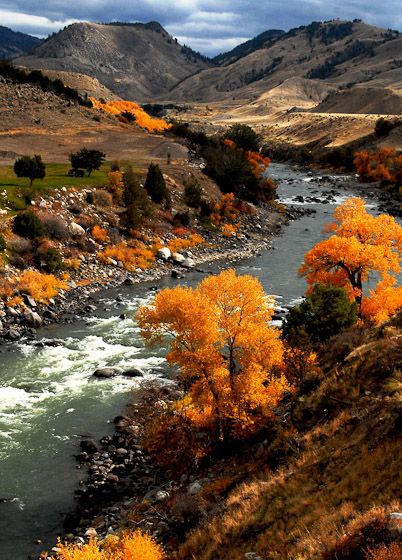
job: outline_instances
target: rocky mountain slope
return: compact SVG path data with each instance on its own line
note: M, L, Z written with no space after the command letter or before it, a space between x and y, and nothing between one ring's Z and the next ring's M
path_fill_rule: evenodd
M17 58L14 63L34 69L42 69L82 73L94 78L120 96L131 100L142 101L167 92L180 81L211 66L206 59L186 47L181 46L172 36L157 23L153 22L146 24L109 24L79 23L71 25L50 38L28 55Z
M16 32L7 27L0 26L0 59L8 59L19 56L42 43L42 40L27 34L19 32Z
M321 24L316 23L290 31L281 35L268 46L254 51L223 67L210 68L186 79L172 90L171 98L184 100L203 101L223 100L231 97L240 100L256 99L262 94L291 78L297 77L342 88L348 88L356 84L363 85L402 88L401 56L402 46L402 37L399 33L367 25L359 21L352 22L332 21Z

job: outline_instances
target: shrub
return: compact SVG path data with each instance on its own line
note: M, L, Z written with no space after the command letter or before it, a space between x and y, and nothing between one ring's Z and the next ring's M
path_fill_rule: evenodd
M32 211L28 210L19 214L14 218L13 225L13 231L17 234L24 237L31 239L45 236L45 229L42 223L36 215Z
M128 228L138 228L142 223L144 219L153 216L153 210L152 203L145 189L141 185L138 178L133 169L130 166L123 174L124 189L123 192L123 201L127 208L125 215L123 217L123 224Z
M41 257L41 261L43 262L44 267L47 272L52 273L58 272L64 268L63 264L63 260L61 255L59 251L54 247L50 247Z
M7 246L7 244L5 238L0 233L0 252L4 252L6 250Z
M37 216L38 216L44 227L48 236L52 239L64 240L70 237L67 224L62 218L54 214L47 212L39 212Z
M108 192L112 194L113 198L117 203L121 203L123 194L124 187L123 174L120 170L115 170L117 171L112 171L108 173L108 182L106 186Z
M136 247L129 246L125 241L112 246L106 247L103 252L98 254L98 258L103 262L108 263L110 258L119 262L121 262L126 270L135 270L138 268L145 269L149 268L155 259L155 254L142 243L138 242Z
M169 248L172 253L187 249L196 246L205 242L204 238L198 234L193 234L186 238L177 238L173 240L169 243Z
M171 199L169 191L167 187L161 170L159 165L151 163L149 166L147 176L145 182L145 188L149 195L152 201L158 204L165 202L165 208L167 209L171 207Z
M58 544L57 549L56 560L116 560L121 559L130 560L162 560L163 556L163 551L154 538L147 534L143 534L139 529L135 531L124 531L119 536L111 535L102 543L95 539L91 539L90 542L82 545L70 544Z
M192 175L190 178L184 181L184 195L185 203L189 206L193 208L199 208L201 204L202 200L202 191L201 187L197 178Z
M107 230L100 227L101 226L95 225L93 228L91 233L93 238L99 243L104 243L107 237Z
M1 288L1 293L3 298L7 299L19 293L23 293L31 295L38 303L48 303L50 299L57 295L60 290L66 290L68 287L65 280L58 278L51 274L44 274L34 270L28 270L15 277L11 278L3 282Z
M173 221L174 225L181 225L187 227L190 223L190 217L189 212L177 212L173 217Z
M373 549L369 549L366 553L366 560L402 560L402 544L397 542L392 542L389 546L383 545L377 548Z
M316 284L311 294L299 305L292 308L287 316L283 326L283 336L293 345L298 345L297 341L300 333L303 329L313 343L322 342L339 333L351 326L356 322L358 314L357 304L350 301L346 292L343 288L335 287L322 284Z
M113 200L112 195L108 192L104 190L100 189L97 189L93 194L93 200L95 205L104 207L108 207L112 205L113 204Z

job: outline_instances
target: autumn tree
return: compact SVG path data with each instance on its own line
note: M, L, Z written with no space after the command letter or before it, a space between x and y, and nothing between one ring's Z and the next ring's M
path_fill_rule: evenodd
M30 187L35 179L44 179L46 172L46 168L44 163L42 160L40 155L34 155L33 157L27 156L23 156L19 158L15 161L14 167L14 171L17 177L25 177L29 178L30 182Z
M220 440L250 431L258 425L261 418L269 416L271 407L277 403L287 385L281 371L283 349L278 330L269 325L273 312L271 299L266 297L258 280L250 276L237 276L233 270L228 270L204 280L196 288L182 287L160 291L151 305L141 307L138 313L138 322L143 336L148 343L161 343L166 336L170 345L167 360L172 364L179 366L179 380L188 391L187 402L189 415L198 423L211 428Z
M320 242L305 255L305 261L299 272L306 277L310 288L319 283L345 287L350 298L356 302L359 310L359 316L379 322L393 314L402 307L402 287L396 287L396 277L401 269L400 263L402 255L402 227L390 216L386 214L375 217L367 212L364 201L359 198L352 198L347 200L334 211L334 222L326 228L334 233L331 237ZM363 292L369 280L373 281L378 279L377 285L373 288L366 287L368 294Z

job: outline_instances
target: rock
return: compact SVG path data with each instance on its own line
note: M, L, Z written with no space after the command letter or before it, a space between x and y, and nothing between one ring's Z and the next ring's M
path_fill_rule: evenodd
M130 277L129 277L124 280L124 285L130 285L130 286L135 284L134 280Z
M169 499L169 493L165 491L161 490L155 493L155 501L157 502L161 502L165 501Z
M43 317L50 320L54 321L57 317L56 313L48 309L46 309L43 313Z
M260 556L259 556L254 552L246 552L244 556L246 560L262 560Z
M94 377L101 378L110 378L115 376L118 372L119 371L115 368L109 367L103 367L105 368L100 368L96 370L93 374Z
M6 336L7 339L11 341L16 341L20 340L21 336L22 336L20 332L15 329L10 329Z
M98 452L98 444L92 439L85 439L80 442L81 451L86 453L91 454Z
M94 538L98 536L98 534L95 528L91 527L89 528L88 528L84 535L85 537L90 538Z
M195 481L188 486L187 490L188 494L193 495L195 495L199 494L202 490L202 486L200 482L196 481Z
M180 264L184 262L185 261L185 257L181 254L176 252L172 254L172 260L176 263Z
M30 327L39 328L42 324L43 323L42 319L38 313L31 311L27 311L24 315L24 321L26 325Z
M4 330L3 329L3 325L0 319L0 331Z
M123 372L123 375L130 377L143 377L144 375L144 374L140 369L136 368L130 368L130 369Z
M31 296L27 294L24 295L24 300L26 304L33 308L37 307L37 304L34 298Z
M195 262L192 258L188 257L181 263L181 267L182 266L186 268L192 268L195 266Z
M171 256L171 252L169 248L167 247L161 247L157 252L157 258L165 260L168 260Z
M119 315L119 319L123 320L127 320L127 315L125 313L121 313L123 314Z
M185 277L178 271L174 269L171 272L171 277L176 279L180 279Z
M74 236L81 236L85 235L85 230L78 224L74 222L71 222L70 226L69 224L69 230L71 235Z

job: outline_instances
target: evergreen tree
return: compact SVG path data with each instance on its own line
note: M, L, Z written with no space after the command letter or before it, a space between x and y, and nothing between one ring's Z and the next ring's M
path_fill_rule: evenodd
M159 165L151 163L149 167L145 183L145 188L153 202L160 204L163 202L165 203L165 208L171 208L171 199L169 191L167 187L161 170Z

